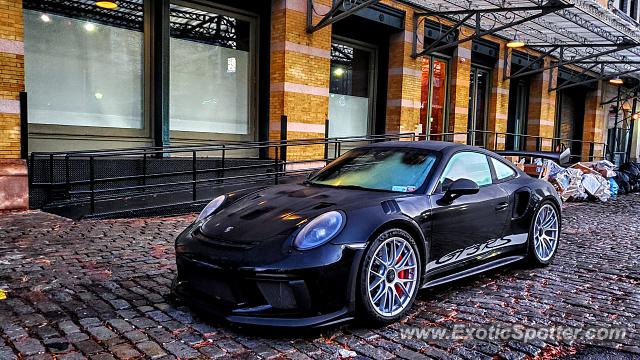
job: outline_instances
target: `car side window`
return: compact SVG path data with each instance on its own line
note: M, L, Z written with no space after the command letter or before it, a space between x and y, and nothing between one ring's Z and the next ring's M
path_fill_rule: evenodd
M446 191L450 184L456 180L463 178L471 180L477 183L478 186L490 185L492 181L491 171L489 165L486 155L480 153L470 152L461 152L452 156L444 170L439 182L439 187L444 191Z
M503 180L512 177L516 175L516 172L510 167L499 160L494 158L490 158L495 171L497 180Z

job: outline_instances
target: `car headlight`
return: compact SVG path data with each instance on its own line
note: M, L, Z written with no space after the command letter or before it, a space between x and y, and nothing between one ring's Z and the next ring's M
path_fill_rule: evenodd
M345 216L342 212L336 211L331 211L318 216L305 225L298 233L295 238L293 243L296 248L300 250L305 250L317 247L327 242L337 235L342 228L345 221Z
M217 197L207 204L203 210L202 210L198 216L196 221L202 220L210 215L218 209L226 199L226 195L222 195Z

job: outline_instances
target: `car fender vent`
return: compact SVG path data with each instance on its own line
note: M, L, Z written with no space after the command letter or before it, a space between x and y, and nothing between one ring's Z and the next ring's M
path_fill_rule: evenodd
M529 205L530 199L530 191L527 187L516 191L514 194L513 218L519 218L523 216L526 212Z
M385 214L392 214L399 213L401 212L400 208L398 204L395 200L386 200L382 202L381 201L381 205L383 210Z

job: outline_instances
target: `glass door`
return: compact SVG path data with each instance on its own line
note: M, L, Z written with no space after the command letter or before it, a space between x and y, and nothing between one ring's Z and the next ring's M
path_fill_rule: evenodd
M472 67L470 74L470 89L469 104L468 127L469 136L468 137L468 144L482 147L486 146L487 133L485 132L487 128L488 107L488 103L490 87L490 71L477 67Z
M331 51L329 107L329 118L328 131L329 137L345 137L364 136L370 133L372 119L375 75L375 49L333 40Z
M446 59L429 56L423 58L422 64L421 81L421 95L420 126L419 133L426 136L427 139L434 140L443 140L442 135L437 135L447 132L446 112L447 108L448 94L447 90L448 82L448 62Z

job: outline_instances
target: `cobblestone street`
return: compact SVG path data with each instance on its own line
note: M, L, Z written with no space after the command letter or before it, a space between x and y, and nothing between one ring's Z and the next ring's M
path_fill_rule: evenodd
M0 300L0 359L27 358L59 359L166 358L214 358L218 357L319 359L343 356L379 359L404 358L471 359L553 357L587 358L602 351L614 357L640 358L640 194L632 194L604 204L594 203L568 204L564 210L563 231L559 252L552 265L543 269L515 266L434 289L421 291L408 320L380 329L369 329L353 323L341 327L307 332L298 336L287 334L272 335L272 331L245 331L199 318L188 308L169 304L169 288L174 272L173 238L193 219L194 215L166 218L75 221L36 211L0 214L0 288L8 290L6 300ZM546 343L541 341L526 343L514 341L494 342L476 340L454 341L427 341L400 338L400 330L405 326L452 327L457 323L484 324L520 324L534 326L625 326L628 330L626 338L617 342L598 343L607 350L592 349L592 344L577 342Z

